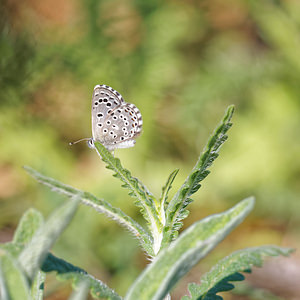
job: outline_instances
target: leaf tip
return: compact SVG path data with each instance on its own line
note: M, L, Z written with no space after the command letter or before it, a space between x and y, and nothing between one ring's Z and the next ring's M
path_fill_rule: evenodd
M24 166L21 167L26 171L28 172L32 169L28 166L24 165Z
M23 168L29 175L34 176L34 174L36 171L32 168L28 166L25 165L21 167L23 167Z
M251 197L248 197L241 201L244 203L246 203L246 205L250 211L251 210L254 208L255 202L256 201L254 196L249 196Z
M224 121L229 122L231 119L233 115L235 109L235 105L231 104L233 105L230 105L227 107L224 119Z

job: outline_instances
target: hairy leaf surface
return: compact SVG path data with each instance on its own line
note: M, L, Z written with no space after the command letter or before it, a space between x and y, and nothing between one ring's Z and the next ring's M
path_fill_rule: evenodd
M75 291L74 290L71 296L68 300L86 300L88 297L89 289L89 285L87 281L82 281L81 283Z
M26 245L30 241L37 230L41 227L44 222L44 219L42 215L38 210L31 208L25 212L20 221L14 235L13 242L22 245Z
M42 266L42 270L45 272L49 272L53 271L57 272L58 277L63 280L72 280L74 286L77 287L84 281L89 285L91 294L94 298L98 299L102 299L121 300L122 298L114 291L101 281L95 278L82 269L71 264L62 259L56 257L49 252Z
M168 204L167 200L168 198L168 194L172 186L172 184L176 177L179 171L179 169L176 169L170 174L165 185L162 189L162 194L160 200L161 206L166 205Z
M30 289L26 277L18 263L18 261L13 258L9 253L1 253L0 258L0 294L2 300L32 300L30 294Z
M106 163L106 167L114 172L113 176L121 180L123 183L122 187L129 189L129 195L136 199L135 203L141 210L141 212L150 227L150 231L154 236L158 234L157 231L163 227L159 219L158 214L156 208L156 200L152 194L148 190L139 180L131 175L130 171L122 167L120 160L116 158L99 142L95 142L94 144L98 154L102 160Z
M225 212L210 216L193 224L180 235L178 239L171 243L169 247L162 250L154 260L137 279L130 289L125 298L127 300L162 300L180 278L184 275L202 258L207 255L209 251L213 249L222 239L246 217L253 207L254 203L254 198L249 198L242 201L232 208Z
M19 262L23 269L27 274L30 279L32 280L43 261L48 252L58 237L70 222L76 211L78 204L79 199L75 199L77 200L68 201L62 205L57 209L52 214L47 220L37 231L29 243L19 255Z
M189 284L190 297L186 296L181 299L184 300L194 300L223 299L215 294L220 293L218 292L234 289L233 285L228 283L228 281L232 281L243 280L242 275L236 272L244 272L249 270L254 266L261 267L266 256L277 256L281 255L288 256L293 250L288 248L284 248L271 245L269 246L264 246L240 250L235 252L221 260L207 273L201 277L201 285L194 283Z
M208 142L203 153L202 153L193 169L179 190L172 199L169 204L166 212L167 216L167 223L164 235L164 240L163 242L164 246L168 245L172 239L176 238L178 231L182 226L182 220L187 217L188 213L187 206L192 202L191 195L198 191L201 186L200 182L210 173L209 168L218 156L218 153L222 145L227 139L226 133L232 127L231 119L233 114L234 108L233 106L229 106L221 123L215 130Z
M32 176L40 182L45 185L49 187L54 191L65 195L69 197L79 197L82 203L93 208L98 212L102 213L114 220L127 229L138 239L144 249L149 255L153 255L152 242L151 238L141 226L130 217L124 213L121 209L113 207L110 203L102 199L100 199L89 193L74 188L68 185L62 183L52 178L43 175L29 167L25 167L25 170Z

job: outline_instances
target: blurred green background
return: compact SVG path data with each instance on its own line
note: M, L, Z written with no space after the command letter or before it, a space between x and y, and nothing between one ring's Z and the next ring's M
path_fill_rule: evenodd
M191 214L185 222L185 227L203 217L226 209L247 196L254 195L257 200L255 209L248 219L223 242L175 288L172 299L178 299L186 293L187 282L195 281L219 259L237 249L265 244L299 247L300 202L299 197L300 183L300 2L296 0L228 0L188 0L184 1L132 0L97 1L93 0L24 0L0 0L0 11L0 204L0 241L10 240L17 223L24 211L30 207L36 207L46 216L66 199L39 185L25 173L21 166L27 165L77 188L87 190L117 206L136 219L143 222L131 199L93 151L83 143L69 147L68 142L91 136L90 113L93 87L97 84L107 84L120 92L126 101L136 104L144 118L143 133L134 148L115 151L125 166L157 195L170 172L179 167L180 172L175 182L173 192L179 187L194 164L201 150L229 104L235 104L234 126L229 133L229 139L191 206ZM114 222L86 207L80 207L76 217L53 249L56 255L84 268L123 295L147 263L135 240ZM226 299L299 299L300 258L297 253L288 259L269 261L264 269L255 270L246 282L257 290L242 288L238 295L226 293ZM47 299L66 299L70 289L69 284L59 283L51 275L46 284ZM269 296L262 291L269 290L277 297Z

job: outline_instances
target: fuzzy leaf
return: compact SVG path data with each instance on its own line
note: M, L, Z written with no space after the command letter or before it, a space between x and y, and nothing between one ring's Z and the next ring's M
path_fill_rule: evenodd
M169 176L165 185L162 189L162 194L159 202L161 207L164 207L165 203L167 205L168 194L172 186L172 184L179 171L179 169L175 169Z
M254 203L254 198L247 198L236 205L227 211L219 214L215 214L193 224L180 235L178 239L171 243L169 247L162 250L154 260L135 281L125 298L127 300L162 300L180 278L184 276L190 269L222 240L234 228L246 217L253 207Z
M30 291L28 283L26 277L23 273L21 268L16 260L14 260L12 256L8 253L2 253L0 256L0 294L2 300L32 300L30 296Z
M17 258L24 248L30 242L32 238L39 228L43 225L44 221L42 214L38 211L36 209L30 208L23 215L19 223L14 235L13 241L1 246L1 248L7 251L15 258ZM43 294L45 275L42 271L38 271L33 283L31 287L31 298L34 300L43 300Z
M167 218L166 229L164 233L163 246L164 247L170 243L177 235L178 230L182 227L182 220L188 215L186 207L193 201L189 197L197 191L201 186L199 183L210 173L209 168L217 157L221 146L226 141L228 136L226 134L232 125L231 120L235 106L229 106L221 123L215 130L213 134L210 138L203 153L200 156L190 175L187 178L182 186L169 203L166 213Z
M31 208L25 212L21 219L14 235L13 242L14 243L21 245L26 245L30 241L37 230L41 227L44 222L44 221L43 217L41 213L35 209Z
M29 242L38 229L43 225L44 221L43 217L40 212L36 210L31 208L24 213L19 223L14 235L13 241L5 244L0 245L0 248L4 249L8 252L16 259L24 248Z
M28 167L24 167L27 172L36 179L43 184L49 187L56 192L63 194L69 197L79 197L82 203L93 208L97 211L104 214L110 218L114 220L127 229L138 239L144 249L150 256L153 255L152 242L151 238L141 226L130 217L118 208L113 207L110 203L102 199L97 198L93 195L87 192L82 191L69 186L49 177L47 177Z
M45 273L39 270L36 275L32 285L31 288L31 296L33 300L43 300L44 285L45 277Z
M123 299L118 294L107 286L101 281L95 278L82 269L75 266L67 262L62 259L56 257L52 254L48 253L47 257L44 262L42 266L42 271L47 272L56 271L59 279L64 280L73 280L73 286L78 287L84 280L89 285L91 294L94 298L99 299L106 298L104 299L119 300Z
M150 227L150 231L153 235L153 237L159 235L159 230L161 230L162 226L161 222L160 222L156 208L156 201L152 194L148 191L146 187L136 178L131 176L130 171L122 167L120 160L116 158L99 142L95 142L94 144L97 152L101 159L106 163L106 167L114 172L113 176L121 180L123 183L122 187L126 188L130 190L129 195L136 199L135 205L141 208L141 212Z
M204 295L199 297L197 295L197 285L189 285L190 292L192 295L196 295L196 298L192 298L192 299L203 300L220 300L224 299L222 297L217 295L217 293L233 290L234 286L231 282L234 281L242 281L246 278L242 274L237 272L224 278L219 282ZM182 300L190 300L189 296L185 296L180 299Z
M262 267L264 256L275 256L282 255L287 256L294 250L271 245L245 249L237 251L226 257L220 261L207 273L201 277L201 286L194 283L189 284L190 297L186 296L181 299L184 300L198 300L219 299L223 299L215 294L219 292L234 289L233 285L228 283L228 281L244 280L238 272L244 272L250 270L253 266Z
M7 242L9 243L1 244L0 245L0 254L2 249L3 250L9 253L13 258L17 258L21 252L24 248L24 246L23 245L15 244L11 242Z
M25 212L21 219L17 228L14 235L13 241L0 246L3 249L10 253L11 257L17 258L24 248L30 241L35 233L40 227L44 223L43 217L40 212L36 210L31 208ZM39 271L38 272L31 287L31 298L34 300L43 300L43 285L45 278L44 272Z
M19 256L19 262L23 269L27 274L30 279L32 280L48 252L56 240L69 223L74 215L76 211L78 204L79 199L75 199L65 203L55 211L52 214L44 224L40 227L31 240L21 253Z
M33 283L31 287L31 292L30 290L32 300L41 300L43 299L44 285L45 277L45 273L41 271L38 271L37 274L34 279ZM0 245L0 249L7 251L13 258L17 259L17 258L20 253L24 248L24 244L11 243L7 243L4 245ZM4 283L1 285L5 286ZM0 299L2 299L1 296ZM2 298L5 299L7 298Z
M79 286L77 290L74 291L69 299L70 300L86 300L88 296L89 290L89 286L88 282L84 281L82 281Z
M165 185L162 189L162 193L160 198L159 201L157 210L161 223L162 223L164 227L166 222L165 210L168 204L167 202L168 196L168 194L172 186L172 184L175 178L179 171L179 169L176 169L170 174ZM161 233L161 237L162 239L162 235Z

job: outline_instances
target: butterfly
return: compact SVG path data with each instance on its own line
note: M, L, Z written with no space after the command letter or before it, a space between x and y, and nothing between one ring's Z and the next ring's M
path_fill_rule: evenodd
M92 115L92 138L88 140L88 144L92 149L94 146L94 142L98 141L104 145L110 152L117 148L127 148L135 146L135 139L141 134L143 121L142 116L138 108L133 104L125 102L121 94L112 88L106 85L95 85L92 98L92 107L91 111Z

